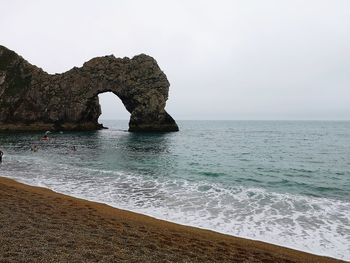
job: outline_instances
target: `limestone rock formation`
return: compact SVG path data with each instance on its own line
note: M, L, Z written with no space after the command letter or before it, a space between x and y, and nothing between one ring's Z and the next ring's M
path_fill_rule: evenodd
M165 74L161 71L157 63L152 57L142 54L131 58L116 58L112 55L94 58L87 62L80 68L76 67L64 73L52 75L29 63L14 52L0 45L0 130L94 130L103 127L98 122L101 110L97 94L110 91L117 95L130 113L129 131L178 131L178 127L175 121L164 109L168 98L169 84Z

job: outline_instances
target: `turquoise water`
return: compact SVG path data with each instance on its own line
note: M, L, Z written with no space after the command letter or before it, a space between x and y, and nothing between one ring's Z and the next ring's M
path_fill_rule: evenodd
M36 133L16 134L0 134L0 147L5 153L4 160L0 167L0 175L10 177L26 183L48 187L57 191L101 202L168 220L244 237L261 240L318 254L350 260L350 122L262 121L179 121L181 132L162 134L135 134L127 132L127 121L103 121L111 129L94 132L52 133L48 142L39 141L41 134ZM30 151L30 144L38 144L39 152ZM70 150L72 145L76 146L77 151Z

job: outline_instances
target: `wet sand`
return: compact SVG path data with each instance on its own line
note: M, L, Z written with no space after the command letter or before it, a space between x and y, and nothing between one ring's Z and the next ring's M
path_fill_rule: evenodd
M102 204L79 199L56 193L48 189L30 186L16 182L10 179L0 177L0 262L313 262L343 262L338 260L314 255L261 242L234 237L192 227L184 226L172 223L127 211L118 209Z

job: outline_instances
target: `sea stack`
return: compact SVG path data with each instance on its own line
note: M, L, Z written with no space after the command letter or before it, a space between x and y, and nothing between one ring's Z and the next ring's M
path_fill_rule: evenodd
M79 68L76 67L62 74L49 74L40 68L31 64L13 51L0 45L0 131L63 130L96 130L103 127L98 123L98 119L101 114L101 109L98 98L98 94L106 92L112 92L120 98L126 109L131 114L129 124L129 132L163 132L178 131L178 127L175 121L164 109L167 101L170 84L154 58L143 54L131 58L117 58L112 55L93 58Z

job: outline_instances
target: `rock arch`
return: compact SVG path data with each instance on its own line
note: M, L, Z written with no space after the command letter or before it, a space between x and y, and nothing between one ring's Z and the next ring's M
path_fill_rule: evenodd
M0 130L92 130L99 129L102 125L97 122L102 111L98 100L98 94L106 92L112 92L120 98L126 109L130 112L129 131L178 131L178 127L175 121L164 109L168 98L169 84L165 74L161 71L157 63L152 57L142 54L131 58L116 58L112 55L94 58L85 63L80 69L76 67L62 74L49 74L28 62L14 52L0 45Z

